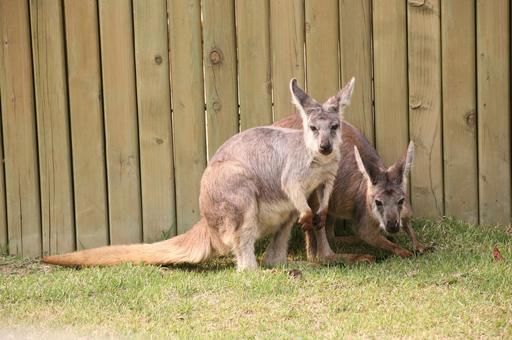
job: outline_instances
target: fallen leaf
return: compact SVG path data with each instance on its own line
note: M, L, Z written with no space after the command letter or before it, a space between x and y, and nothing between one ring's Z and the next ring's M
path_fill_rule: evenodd
M500 252L499 248L496 246L494 246L493 253L493 257L495 262L500 261L504 259Z

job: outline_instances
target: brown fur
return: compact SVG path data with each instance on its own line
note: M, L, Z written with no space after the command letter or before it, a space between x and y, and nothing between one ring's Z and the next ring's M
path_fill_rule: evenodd
M334 238L334 222L336 218L351 219L351 227L355 235L337 239L351 243L362 241L379 248L387 250L402 257L412 256L411 252L388 240L384 235L396 232L394 222L399 223L411 239L414 251L421 253L425 251L425 247L418 241L410 223L411 209L407 195L406 184L404 177L404 171L408 172L405 156L392 166L388 170L373 147L362 134L352 125L344 121L342 125L343 141L341 147L342 156L329 206L328 213L332 218L331 223L326 226L330 239ZM306 232L308 259L315 259L318 254L318 242L315 238L321 237L325 230L321 230L315 233L311 231ZM277 126L300 129L300 118L296 115L291 115L273 124ZM354 146L359 152L365 169L359 169L356 160ZM376 207L375 199L382 201L382 208ZM400 198L404 198L403 205L396 204ZM316 205L314 194L309 203Z

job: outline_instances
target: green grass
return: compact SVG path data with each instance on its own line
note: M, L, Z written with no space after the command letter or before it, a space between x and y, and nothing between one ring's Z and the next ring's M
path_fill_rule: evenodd
M235 272L232 258L219 259L197 266L183 266L166 268L124 265L111 268L65 269L42 265L37 262L6 257L0 258L0 325L20 327L26 325L48 329L72 328L77 334L138 337L232 338L236 337L337 338L341 337L402 338L477 338L512 338L512 247L510 231L503 227L476 227L446 219L440 222L416 221L415 226L421 241L435 244L435 251L426 255L405 260L390 256L375 264L350 266L317 266L304 263L300 232L294 232L291 258L295 261L284 267L239 273ZM492 248L496 245L505 259L498 262L493 261ZM300 269L302 278L292 278L289 274L290 269ZM352 246L351 251L370 252L369 248ZM408 246L408 240L402 234L397 241ZM372 251L378 256L385 253Z

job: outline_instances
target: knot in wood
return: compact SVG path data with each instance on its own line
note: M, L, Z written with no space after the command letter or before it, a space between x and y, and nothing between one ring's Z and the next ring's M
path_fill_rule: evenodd
M221 103L217 101L216 101L212 103L212 108L216 111L220 111L221 107Z
M216 49L213 49L209 54L209 59L211 63L211 64L216 65L221 63L223 58L222 59L222 54L220 50Z
M477 116L475 111L469 111L471 112L467 112L464 116L464 120L466 124L466 126L472 128L476 126L476 122Z
M162 63L163 59L160 55L156 55L154 59L155 63L158 65L160 65Z

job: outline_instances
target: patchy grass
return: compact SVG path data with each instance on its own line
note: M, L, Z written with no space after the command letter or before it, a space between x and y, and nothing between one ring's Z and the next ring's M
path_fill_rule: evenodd
M69 329L88 336L169 337L201 338L298 337L446 338L508 338L512 337L512 247L510 231L503 227L476 227L446 219L441 222L417 221L415 225L421 240L437 245L435 251L423 256L405 260L391 256L376 264L351 266L317 266L295 261L285 267L240 273L235 272L232 259L219 259L197 266L183 266L166 268L125 265L110 268L66 269L47 266L34 261L0 257L0 321L4 327L19 327L25 325L47 329ZM300 232L295 232L292 248L292 260L303 260ZM504 260L495 262L492 255L493 246L499 247ZM297 278L289 274L293 268L301 271ZM349 249L367 253L368 248L359 247ZM408 241L401 235L398 241L403 244Z

